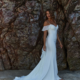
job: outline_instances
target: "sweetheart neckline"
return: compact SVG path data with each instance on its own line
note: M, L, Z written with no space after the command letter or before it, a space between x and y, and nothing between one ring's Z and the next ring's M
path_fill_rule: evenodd
M50 24L48 25L52 25L54 24ZM54 25L56 28L58 25L57 26Z

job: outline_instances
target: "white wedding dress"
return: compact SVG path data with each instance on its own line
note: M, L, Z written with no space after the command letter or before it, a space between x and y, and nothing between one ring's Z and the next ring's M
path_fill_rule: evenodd
M13 80L60 80L61 79L58 75L57 59L56 54L56 43L57 35L58 25L56 26L52 25L54 24L50 24L48 25L43 27L42 30L43 31L48 30L48 35L46 39L46 51L43 50L43 47L42 49L42 53L40 57L41 58L39 62L36 66L28 75L19 77L16 76Z

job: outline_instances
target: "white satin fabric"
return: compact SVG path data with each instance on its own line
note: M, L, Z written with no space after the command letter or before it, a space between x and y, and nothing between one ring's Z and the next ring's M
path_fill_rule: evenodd
M57 34L58 26L59 25L55 26L52 24L45 26L42 28L42 32L43 31L47 30L48 31L48 35L46 39L46 51L43 50L43 46L42 49L42 53L40 57L41 59L39 62L36 66L28 75L19 77L16 76L13 80L60 80L61 79L58 75L57 59L56 54L56 44Z

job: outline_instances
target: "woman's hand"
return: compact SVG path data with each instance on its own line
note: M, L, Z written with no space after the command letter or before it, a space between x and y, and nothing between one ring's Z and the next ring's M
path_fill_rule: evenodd
M61 42L60 45L61 49L63 46Z
M46 46L44 44L43 49L45 52L46 50Z

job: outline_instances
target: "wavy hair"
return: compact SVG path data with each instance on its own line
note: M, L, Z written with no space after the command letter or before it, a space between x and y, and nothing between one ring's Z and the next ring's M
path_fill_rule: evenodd
M46 14L46 12L49 11L50 15L53 21L54 19L55 21L55 17L53 11L51 9L47 9L45 12L45 16ZM48 19L46 15L45 21L46 20Z

